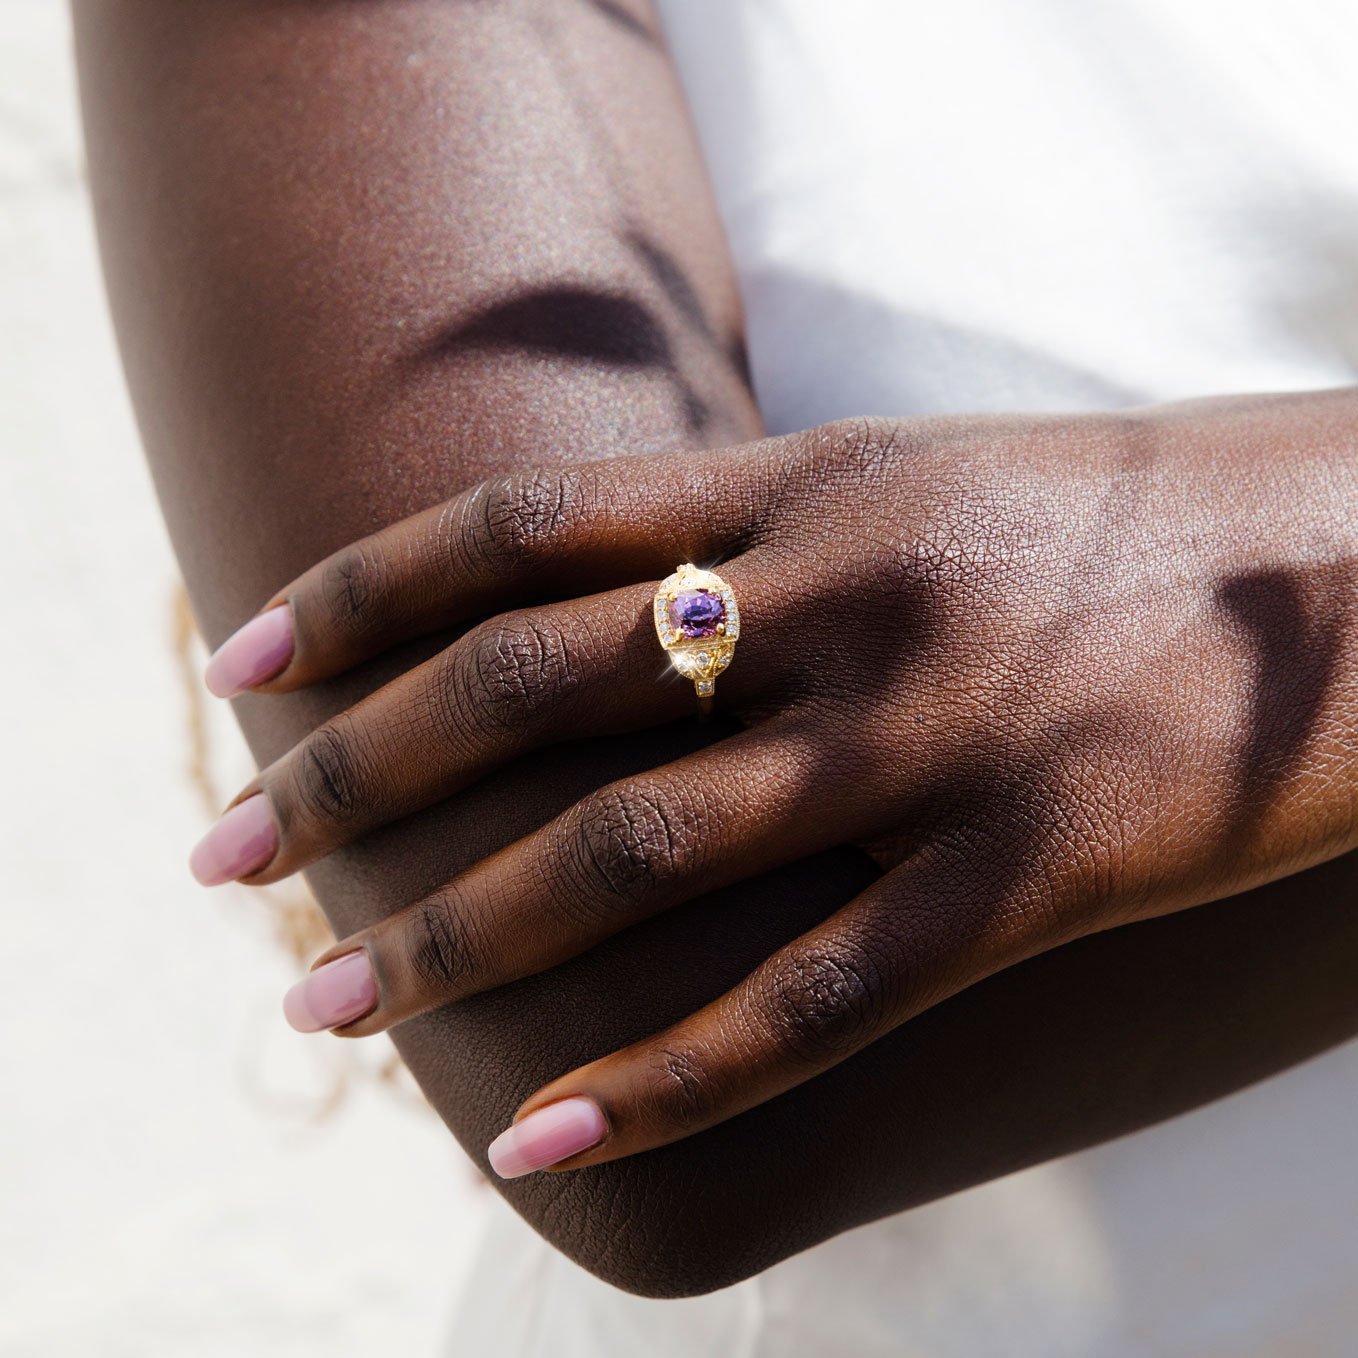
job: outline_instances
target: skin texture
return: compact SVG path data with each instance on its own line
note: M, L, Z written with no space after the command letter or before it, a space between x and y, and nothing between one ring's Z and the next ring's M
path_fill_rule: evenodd
M1353 625L1358 565L1358 456L1351 447L1357 398L1348 392L1193 403L1103 417L850 422L716 453L622 460L495 480L340 552L270 601L265 621L290 620L293 648L259 689L283 694L409 636L495 610L506 595L535 600L611 586L602 593L500 613L306 738L253 780L232 815L272 816L272 833L245 880L269 882L550 742L673 721L691 700L684 684L657 682L650 584L634 585L695 544L740 595L739 665L722 676L724 703L746 729L699 753L600 788L543 827L382 922L335 944L300 994L341 1000L308 1005L303 1024L359 1037L557 965L655 913L816 851L851 844L869 853L886 875L829 919L775 952L733 990L678 1024L550 1083L523 1110L584 1096L601 1108L545 1162L573 1170L653 1148L709 1128L823 1072L929 1007L1005 967L1081 936L1222 898L1350 851L1358 833L1358 634Z
M95 203L118 331L156 483L203 631L213 645L311 565L381 527L500 473L747 441L761 432L740 372L738 308L718 229L675 88L646 10L609 4L302 3L298 0L81 0L74 8ZM673 1296L723 1286L840 1230L1189 1108L1318 1051L1358 1031L1358 921L1350 907L1358 871L1348 855L1221 904L1086 937L972 986L792 1092L690 1139L611 1164L503 1183L499 1189L547 1238L601 1276L637 1292ZM475 1158L539 1086L690 1015L876 880L880 868L862 849L842 846L662 912L563 965L402 1024L393 1036L433 1104ZM376 831L315 863L308 877L341 938L426 895L607 782L640 773L738 730L728 713L706 729L689 721L532 752L438 805ZM1288 713L1320 640L1349 634L1330 612L1342 592L1305 572L1335 562L1308 539L1282 558L1290 580L1245 588L1234 654L1253 636L1259 708ZM235 704L261 766L272 764L322 723L449 643L432 635L322 684ZM1259 467L1281 465L1299 448L1319 467L1353 421L1346 397L1321 412L1301 401L1275 427ZM1267 775L1281 765L1276 714L1239 747ZM1172 442L1211 465L1203 412L1180 419ZM1312 712L1283 788L1315 766L1310 740L1334 727ZM1054 429L1036 438L1035 457L1071 452ZM1301 523L1307 502L1293 483L1278 495ZM722 686L759 672L745 649ZM1298 623L1296 598L1319 601Z

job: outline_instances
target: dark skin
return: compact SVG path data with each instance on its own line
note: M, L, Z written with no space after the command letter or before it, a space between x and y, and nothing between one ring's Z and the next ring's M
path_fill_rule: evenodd
M1358 1030L1353 839L1352 394L1340 393L1061 421L950 421L838 427L717 459L661 460L626 482L637 487L679 464L705 495L697 523L656 522L641 504L602 519L587 495L561 501L597 550L561 544L451 591L423 589L441 630L390 650L379 622L357 650L300 648L301 668L237 708L262 768L275 769L320 725L508 609L620 587L597 657L625 668L599 686L598 728L578 743L443 758L419 787L367 805L361 840L314 816L265 877L316 858L307 875L342 940L476 872L603 786L732 748L801 775L806 751L852 752L876 795L809 833L784 801L757 818L775 849L743 859L724 833L720 860L685 878L645 868L642 893L594 937L559 933L559 951L488 966L459 1004L395 981L366 1031L424 1009L393 1032L402 1053L457 1137L476 1156L525 1102L584 1090L616 1106L607 1163L503 1184L508 1199L560 1248L621 1287L666 1296L720 1287L840 1230L1168 1116L1321 1050ZM75 6L95 196L119 334L161 499L205 634L213 643L345 544L502 473L547 471L515 484L553 490L552 472L573 462L737 444L761 432L737 362L738 312L719 232L650 14L607 6L331 5L87 1ZM637 1043L690 1017L839 909L924 863L899 938L911 947L877 968L889 987L745 988L746 998L790 994L801 1075L793 1081L785 1047L741 1043L757 1060L735 1069L695 1045L698 1097L635 1099ZM681 687L653 683L661 655L628 611L676 561L720 553L750 619L709 728L683 718ZM833 685L815 683L808 650L775 646L776 620L805 601L776 591L778 553L814 561L811 591L831 589L877 637L872 680L836 648ZM806 733L795 758L768 741L800 713ZM770 496L753 463L777 466L786 497ZM1108 929L1252 887L1228 902ZM869 475L884 488L868 521L860 488ZM415 815L432 790L468 786ZM851 782L827 756L816 778ZM778 867L798 842L816 855ZM391 758L397 781L419 765Z

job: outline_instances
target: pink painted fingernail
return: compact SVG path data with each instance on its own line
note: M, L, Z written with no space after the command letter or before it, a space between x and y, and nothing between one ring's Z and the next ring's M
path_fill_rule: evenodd
M205 886L214 886L246 876L265 866L277 852L279 840L278 828L266 795L256 793L230 808L194 848L189 857L190 870L199 883Z
M297 1031L307 1033L334 1028L353 1021L372 1010L378 1002L378 988L366 950L360 950L344 955L315 969L288 991L282 1001L285 1019Z
M291 607L282 605L271 609L247 622L221 645L210 658L204 671L204 681L210 692L219 698L230 698L278 674L292 659L294 644Z
M547 1105L523 1117L500 1134L488 1147L487 1154L492 1169L501 1178L515 1178L550 1166L599 1144L609 1132L602 1110L590 1098L571 1097Z

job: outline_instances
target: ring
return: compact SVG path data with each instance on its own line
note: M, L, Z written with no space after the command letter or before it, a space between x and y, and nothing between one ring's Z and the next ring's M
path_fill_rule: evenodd
M654 619L657 635L675 670L693 681L703 715L711 711L716 678L732 661L740 627L738 607L731 586L718 575L687 562L661 582L654 597Z

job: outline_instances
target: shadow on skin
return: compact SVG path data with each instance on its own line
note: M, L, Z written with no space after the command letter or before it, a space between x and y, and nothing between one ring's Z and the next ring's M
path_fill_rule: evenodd
M1231 900L1079 940L1001 973L922 1014L840 1066L775 1100L691 1139L611 1165L493 1185L554 1246L614 1285L647 1296L689 1296L732 1284L834 1234L1038 1162L1115 1137L1234 1091L1358 1033L1358 911L1358 855L1350 855ZM877 878L866 855L847 849L821 854L658 915L560 967L399 1026L392 1035L476 1163L524 1097L549 1079L683 1017L735 984L779 945L811 928ZM344 850L313 868L313 876L358 882L336 924L343 933L359 922L358 894L390 892L392 901L410 900L439 886L451 871L526 833L600 784L668 761L737 729L720 719L706 728L687 720L637 736L588 742L589 761L570 744L536 753L458 797L367 838L361 859ZM434 830L449 858L412 853ZM399 673L410 659L396 654L381 661ZM1247 732L1242 753L1264 743ZM380 1175L380 1161L352 1171Z
M507 348L628 367L656 367L671 373L675 365L672 351L662 328L643 305L629 298L576 287L560 286L531 292L496 303L462 327L442 337L437 347L445 354L480 348Z
M530 353L624 369L649 370L663 377L673 388L690 432L698 442L711 421L711 409L685 374L663 322L645 302L626 294L569 284L558 284L529 290L493 303L461 326L437 338L430 352L438 357L493 350ZM693 284L675 258L637 229L623 232L624 243L681 322L703 349L732 368L747 391L751 382L743 338L725 342L715 333Z
M446 356L485 350L535 352L555 357L628 369L647 369L662 375L675 390L688 428L697 441L710 420L710 408L683 376L663 327L643 304L629 297L578 287L561 285L525 293L493 304L463 326L439 338L434 352Z
M1004 971L921 1014L846 1062L775 1100L685 1141L613 1164L494 1185L551 1243L612 1284L648 1296L692 1295L728 1285L841 1231L1180 1113L1266 1076L1358 1033L1358 917L1349 904L1358 885L1358 855L1351 854L1225 902L1083 938ZM487 1074L478 1092L449 1112L450 1126L477 1160L526 1095L550 1078L682 1018L738 982L776 947L811 928L872 882L877 874L864 853L845 849L822 854L657 915L558 968L401 1026L395 1040L429 1071L447 1049ZM560 804L527 812L535 824L600 783L671 760L736 728L683 722L634 740L596 741L587 775L561 746L503 772L478 789L467 830L485 839L487 810L507 807L492 833L510 839L527 827L518 791L551 786ZM1288 620L1298 583L1255 581L1222 589L1250 600L1248 615L1278 620L1258 627L1258 692L1267 691L1293 638ZM1006 861L1017 866L1032 846L1020 822L1002 816L1025 777L1018 765L1004 787L961 775L944 794L1010 835ZM1272 700L1256 702L1242 752L1242 777L1282 768L1304 740L1296 712L1279 726ZM1308 730L1319 712L1319 694L1301 709ZM383 835L397 855L403 829ZM1070 729L1058 742L1098 737Z
M707 318L696 290L687 276L672 256L637 229L627 231L624 239L657 286L663 291L680 317L686 322L697 337L724 357L748 391L752 386L747 351L743 335L738 333L725 343L716 335Z
M761 1107L685 1141L611 1165L494 1185L554 1245L612 1284L648 1296L692 1295L727 1286L840 1231L1166 1118L1275 1072L1358 1032L1358 917L1349 904L1358 885L1358 858L1352 855L1225 903L1086 938L1014 967L929 1010L830 1072ZM459 1102L449 1123L477 1162L524 1096L552 1077L678 1020L734 985L775 948L816 924L875 879L865 856L846 850L827 853L659 915L561 967L405 1025L394 1034L402 1049L451 1050L488 1074L476 1097ZM687 723L653 735L652 756L670 758L696 743ZM615 750L597 769L601 777L623 776ZM519 771L501 786L532 786L533 774Z
M637 17L615 0L587 0L591 7L602 16L617 27L653 47L660 48L661 44L656 35Z
M1217 600L1247 632L1254 649L1251 732L1240 754L1240 807L1222 839L1227 853L1262 822L1314 733L1341 663L1343 641L1351 626L1355 573L1352 563L1301 571L1279 568L1233 577L1218 587Z

